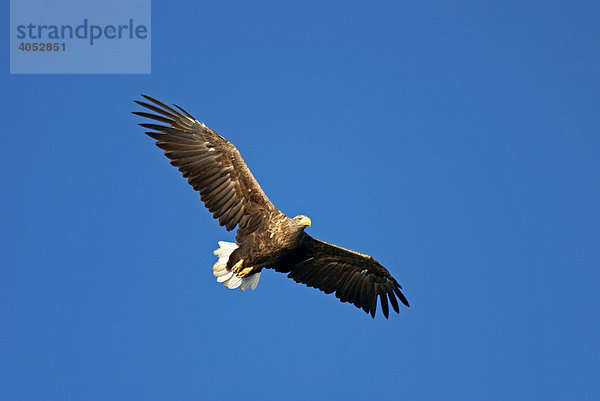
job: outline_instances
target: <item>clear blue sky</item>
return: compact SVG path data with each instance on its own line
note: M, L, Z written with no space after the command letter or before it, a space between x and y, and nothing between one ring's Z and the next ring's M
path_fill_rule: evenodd
M373 2L202 2L179 0L152 3L152 75L8 75L8 51L2 53L0 179L1 188L0 393L1 400L175 400L223 399L600 400L599 376L600 188L600 5L596 2ZM217 241L234 239L213 221L196 194L144 134L131 112L139 92L181 105L236 145L274 204L289 215L304 213L312 218L311 236L374 255L401 282L411 305L389 319L372 319L354 307L267 270L255 292L230 291L217 283L211 273Z

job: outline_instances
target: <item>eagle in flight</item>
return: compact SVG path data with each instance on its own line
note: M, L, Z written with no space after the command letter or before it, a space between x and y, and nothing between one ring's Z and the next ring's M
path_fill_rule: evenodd
M309 236L304 230L312 224L309 217L302 215L290 218L274 206L265 194L234 145L193 117L178 105L171 107L146 95L142 95L147 101L134 101L152 112L134 111L136 115L163 123L142 123L138 125L153 130L145 133L156 140L156 144L188 181L215 219L229 231L237 227L236 243L220 241L218 249L214 252L218 259L213 268L213 273L221 283L231 289L239 288L243 290L256 288L263 267L284 273L297 282L316 288L328 294L334 293L341 302L349 302L375 317L378 296L384 316L389 316L389 301L395 311L399 314L398 298L404 305L409 306L400 285L380 263L370 256L336 246Z

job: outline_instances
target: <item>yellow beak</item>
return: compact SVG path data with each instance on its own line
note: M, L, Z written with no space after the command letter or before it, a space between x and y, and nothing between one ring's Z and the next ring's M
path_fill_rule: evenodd
M300 223L306 226L311 226L311 219L307 217L306 217L302 219Z

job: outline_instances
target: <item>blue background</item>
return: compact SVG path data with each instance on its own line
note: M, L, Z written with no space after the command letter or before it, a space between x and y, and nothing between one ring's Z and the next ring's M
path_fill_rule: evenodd
M600 259L599 118L600 103L599 6L598 2L429 2L322 2L153 2L153 74L108 76L8 75L8 51L3 53L5 73L0 76L1 162L0 399L7 400L243 399L584 400L600 399L598 289ZM211 271L217 241L234 238L212 220L197 196L136 124L140 119L130 113L140 92L179 104L234 143L273 202L288 215L305 213L313 219L310 235L376 256L401 283L412 306L386 320L379 313L375 320L347 304L270 271L264 272L256 292L231 291L216 283Z

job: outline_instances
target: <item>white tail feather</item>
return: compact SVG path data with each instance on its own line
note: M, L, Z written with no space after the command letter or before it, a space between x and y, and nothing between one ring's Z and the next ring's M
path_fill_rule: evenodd
M258 284L260 276L260 272L244 277L239 277L231 271L227 269L227 265L230 255L239 247L237 244L223 241L219 241L218 243L220 247L214 251L214 254L219 257L218 261L213 265L213 275L217 277L217 281L224 284L226 286L231 289L239 288L243 291L249 288L255 290Z
M241 290L244 291L248 288L252 289L250 290L255 290L258 284L260 277L261 272L257 272L250 276L246 277L243 278L240 287Z

